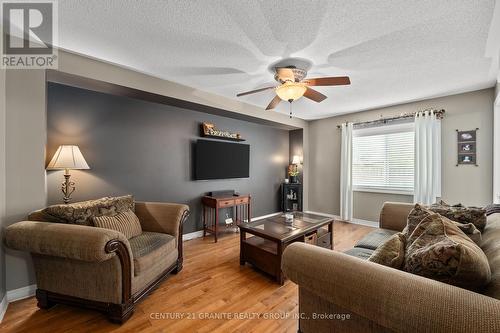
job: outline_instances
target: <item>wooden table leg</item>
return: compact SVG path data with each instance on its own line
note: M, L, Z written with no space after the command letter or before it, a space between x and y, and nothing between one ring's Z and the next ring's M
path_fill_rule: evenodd
M279 243L278 241L277 246L278 265L277 270L276 281L281 285L285 284L284 283L284 275L281 269L281 263L284 245L280 242Z
M331 242L331 248L333 251L334 247L334 242L333 231L333 227L334 221L332 221L332 222L328 224L328 232L330 232Z
M240 230L240 265L245 265L245 263L243 251L243 246L242 246L245 239L246 239L246 235L245 231Z
M249 224L251 221L251 206L250 199L249 199L247 207L247 213L248 215L247 220Z
M215 212L214 229L215 232L214 237L215 241L213 242L217 243L217 237L218 221L218 210L219 209L215 208Z
M206 224L206 210L205 205L202 205L202 214L203 230L203 238L205 238L206 234L207 225Z

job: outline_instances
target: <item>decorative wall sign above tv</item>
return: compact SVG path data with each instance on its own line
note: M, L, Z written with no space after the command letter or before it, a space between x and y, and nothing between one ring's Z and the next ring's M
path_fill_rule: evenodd
M242 139L239 133L234 133L227 131L217 129L214 124L210 123L202 123L202 135L206 137L210 137L219 139L235 141L245 141L245 139Z
M457 148L458 152L457 157L457 166L462 165L473 165L478 166L477 161L477 133L478 127L474 130L462 131L456 130L457 134Z

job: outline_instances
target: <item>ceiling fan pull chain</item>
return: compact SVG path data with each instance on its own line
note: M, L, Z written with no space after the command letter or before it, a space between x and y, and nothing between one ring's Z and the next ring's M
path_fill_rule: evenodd
M290 108L289 106L290 111L289 116L291 120L292 117L292 101L294 100L290 99L289 102Z

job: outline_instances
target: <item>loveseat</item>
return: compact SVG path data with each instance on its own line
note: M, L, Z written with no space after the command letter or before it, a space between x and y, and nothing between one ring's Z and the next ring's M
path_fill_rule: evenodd
M295 243L287 247L283 255L282 268L286 276L299 286L299 332L326 332L500 332L500 212L489 215L479 245L486 255L491 269L491 281L480 293L471 291L365 260L392 235L405 227L407 216L414 205L401 203L385 203L380 214L380 228L359 241L354 248L343 253L301 243Z
M189 214L189 207L181 204L150 202L135 202L134 206L135 214L139 220L143 232L138 236L128 239L119 231L92 226L66 223L42 210L31 213L26 221L15 223L5 229L5 245L12 249L31 252L36 274L37 285L36 296L39 307L45 309L61 303L95 309L105 313L112 322L125 322L133 313L134 305L152 290L170 273L178 273L182 268L183 259L182 242L182 226ZM86 219L93 210L92 203L85 202L86 207L83 214Z

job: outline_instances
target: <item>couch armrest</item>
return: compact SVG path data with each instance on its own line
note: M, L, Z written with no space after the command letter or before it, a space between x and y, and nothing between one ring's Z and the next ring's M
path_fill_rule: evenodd
M139 219L143 230L146 231L165 233L178 237L182 235L182 225L189 214L189 208L187 205L171 203L153 202L135 202L135 212Z
M107 260L114 256L116 251L116 247L118 243L123 244L127 250L129 258L131 253L129 243L123 234L117 231L107 229L85 226L45 222L23 221L11 225L6 228L4 233L5 245L9 248L38 254L92 262L99 262Z
M380 227L385 229L389 229L399 231L403 230L407 223L407 218L409 213L413 209L414 205L409 203L393 202L385 202L381 210L380 215Z
M411 332L500 332L500 301L474 292L356 258L345 254L302 243L294 243L286 248L283 256L282 267L285 275L301 287L330 302L391 330Z

